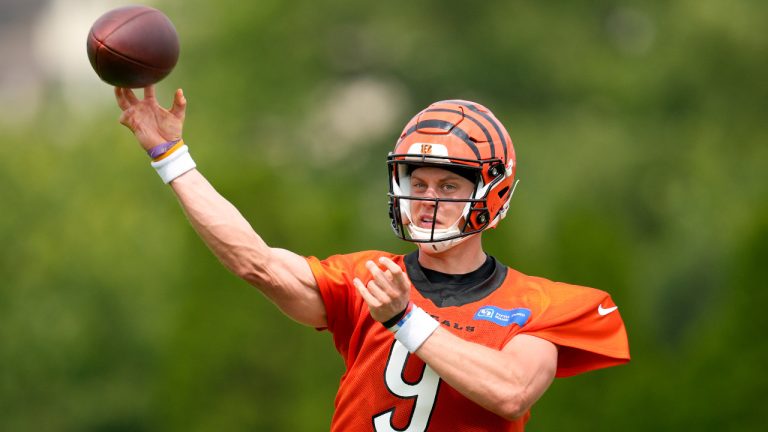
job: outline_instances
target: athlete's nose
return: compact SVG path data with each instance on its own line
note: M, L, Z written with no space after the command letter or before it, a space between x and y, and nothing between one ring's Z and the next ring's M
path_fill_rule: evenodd
M425 192L424 195L424 197L429 198L438 198L438 195L436 190L435 187L431 186L429 186Z

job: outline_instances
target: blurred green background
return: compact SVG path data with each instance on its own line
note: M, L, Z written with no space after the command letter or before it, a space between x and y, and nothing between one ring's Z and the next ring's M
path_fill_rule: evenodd
M628 365L556 381L533 410L530 431L765 430L768 399L767 289L763 275L768 255L768 74L767 1L677 1L461 2L452 0L364 2L350 0L168 1L151 3L169 14L181 36L182 52L177 68L159 87L159 98L168 105L174 88L183 87L189 102L185 135L200 169L270 244L319 257L365 249L413 250L393 236L387 222L385 157L408 118L434 100L465 97L486 104L508 127L518 154L520 184L505 222L484 238L488 251L521 272L609 290L627 323L633 360ZM327 431L343 366L329 335L290 322L256 291L222 268L192 231L168 187L160 182L128 131L119 124L111 88L97 79L86 60L85 35L96 16L121 3L80 0L2 0L0 24L0 363L0 431Z

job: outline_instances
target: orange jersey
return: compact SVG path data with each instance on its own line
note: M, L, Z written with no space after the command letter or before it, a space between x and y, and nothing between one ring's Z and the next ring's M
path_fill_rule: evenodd
M459 432L490 431L522 431L530 413L514 421L507 420L477 405L444 382L418 357L409 353L380 323L372 319L366 304L353 287L352 281L356 276L366 283L372 278L364 263L386 255L405 270L405 257L375 250L344 255L336 255L321 261L313 257L308 258L326 308L328 328L346 366L335 401L335 411L331 426L331 431L455 431ZM550 281L546 279L528 276L505 267L497 287L478 300L456 306L438 307L411 285L411 300L454 334L468 341L500 350L517 334L527 334L551 341L559 347L557 376L562 377L620 364L629 360L628 342L623 322L609 295L600 290Z

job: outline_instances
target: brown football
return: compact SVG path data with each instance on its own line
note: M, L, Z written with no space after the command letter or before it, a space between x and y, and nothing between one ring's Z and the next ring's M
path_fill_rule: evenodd
M109 11L96 20L89 32L87 42L87 51L90 62L98 76L104 81L114 86L133 88L143 87L156 83L166 77L176 65L179 54L179 40L175 27L165 14L156 9L145 6L126 6Z

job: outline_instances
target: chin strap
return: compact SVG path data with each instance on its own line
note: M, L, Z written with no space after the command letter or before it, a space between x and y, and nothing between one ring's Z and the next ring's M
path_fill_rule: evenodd
M432 242L422 242L418 243L430 247L434 252L439 253L446 251L465 241L466 240L476 234L472 234L472 235L455 238L447 240L438 241Z

